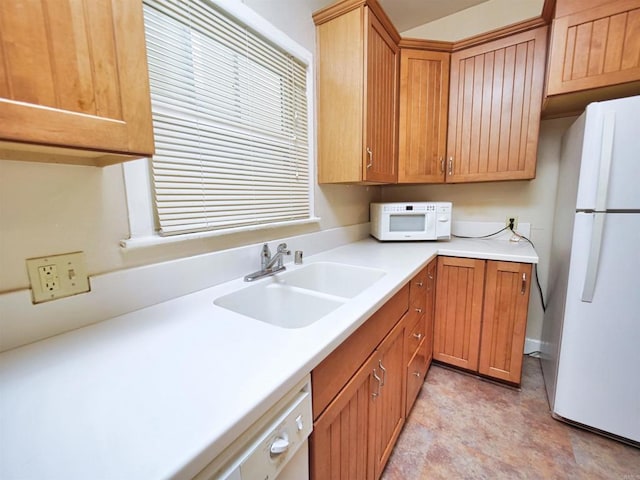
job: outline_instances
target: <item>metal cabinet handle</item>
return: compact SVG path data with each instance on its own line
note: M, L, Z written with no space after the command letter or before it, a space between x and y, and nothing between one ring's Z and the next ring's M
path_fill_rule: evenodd
M446 158L442 157L440 159L440 170L443 175L445 172L445 159Z
M413 371L413 375L419 378L420 378L421 375L420 372L416 372L418 371L414 372Z
M381 370L383 375L382 374L381 386L382 388L385 384L386 380L386 370L381 361L380 359L379 361L379 366Z
M371 168L373 163L373 157L371 149L368 146L366 149L367 155L368 153L369 160L368 164L366 166L367 169Z
M526 286L526 273L523 273L522 276L522 281L520 294L523 295L525 294Z
M453 156L449 157L448 166L448 174L449 176L453 175Z
M421 340L423 336L423 334L419 333L414 333L413 336L415 338L418 340Z
M373 370L373 375L374 379L376 379L378 383L378 386L377 391L372 393L372 396L374 399L380 395L380 390L382 385L381 384L381 379L377 375L375 367Z
M415 311L418 313L422 313L423 309L422 311L422 308L417 307L416 309L415 307Z
M423 287L423 282L421 281L417 282L416 281L416 286L419 287Z

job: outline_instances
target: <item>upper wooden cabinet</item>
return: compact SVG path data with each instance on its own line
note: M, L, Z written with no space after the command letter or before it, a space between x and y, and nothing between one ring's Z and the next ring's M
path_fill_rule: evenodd
M453 52L451 59L449 112L449 127L447 147L446 182L464 182L531 179L535 177L536 158L545 66L547 26L538 28L473 47Z
M618 0L614 1L594 0L579 2L572 0L559 0L552 28L548 69L547 89L544 110L544 114L548 116L579 113L590 102L630 95L640 94L640 4L640 0Z
M3 158L96 165L104 165L153 154L154 150L142 7L140 0L60 0L45 2L30 0L4 2L0 4L0 152Z
M318 132L318 183L395 183L397 179L397 90L399 58L397 45L399 35L375 0L360 1L344 0L316 13L312 16L317 26Z
M450 53L406 48L402 48L400 56L399 138L398 173L398 183L439 183L444 181L445 167L447 123L447 113L449 89L449 69Z

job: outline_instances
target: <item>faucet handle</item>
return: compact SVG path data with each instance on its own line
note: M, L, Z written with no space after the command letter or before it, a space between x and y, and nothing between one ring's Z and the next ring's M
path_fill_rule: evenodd
M287 249L287 244L285 243L280 243L277 248L277 252L282 253L280 254L290 255L291 253L291 251Z

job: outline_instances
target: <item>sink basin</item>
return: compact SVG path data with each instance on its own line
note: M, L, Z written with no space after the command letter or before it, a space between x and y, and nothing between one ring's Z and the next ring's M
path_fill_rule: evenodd
M268 283L243 289L216 299L213 303L237 313L274 325L285 328L301 328L309 325L331 312L343 304L345 300L326 297L299 289L275 283Z
M297 270L273 276L260 283L217 298L214 304L245 316L283 328L300 328L310 325L330 313L367 288L386 274L382 270L329 262L319 262L310 264Z
M282 283L327 294L348 298L353 298L386 274L383 270L329 262L319 262L310 264L298 270L281 275L279 279Z

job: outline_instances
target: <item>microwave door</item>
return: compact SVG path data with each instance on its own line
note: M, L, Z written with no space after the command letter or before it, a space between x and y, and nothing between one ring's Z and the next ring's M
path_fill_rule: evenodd
M397 214L399 215L391 214L389 221L389 231L393 233L423 233L426 229L426 216L423 214Z

